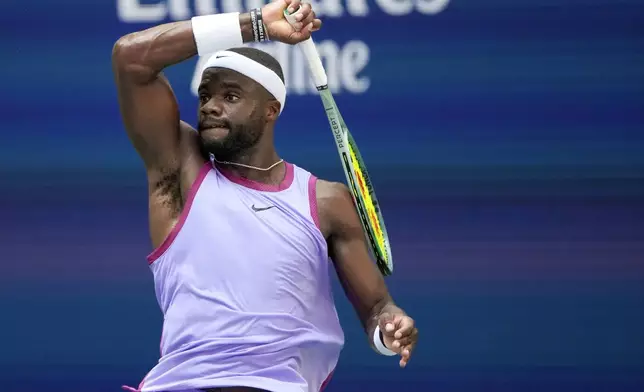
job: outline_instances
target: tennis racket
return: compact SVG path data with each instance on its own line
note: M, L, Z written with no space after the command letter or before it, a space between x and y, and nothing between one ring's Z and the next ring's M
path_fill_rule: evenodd
M348 184L352 192L354 202L359 214L363 229L378 267L384 276L391 275L393 271L393 264L390 244L378 201L364 161L361 156L356 143L345 123L335 102L332 94L328 87L326 72L314 42L310 38L297 44L301 49L308 64L312 79L320 95L334 138ZM292 24L296 22L292 15L285 10L284 14L288 22Z

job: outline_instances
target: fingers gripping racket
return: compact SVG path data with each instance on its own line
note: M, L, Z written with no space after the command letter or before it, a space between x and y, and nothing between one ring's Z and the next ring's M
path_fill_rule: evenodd
M343 119L328 87L327 76L320 57L313 41L310 38L296 45L301 48L308 65L312 78L320 95L336 144L341 160L347 181L352 192L353 199L358 212L373 255L379 269L384 276L391 275L393 271L393 263L389 240L374 188L367 171L365 163L362 158L356 144ZM289 14L286 10L284 14L289 23L295 23L294 14Z

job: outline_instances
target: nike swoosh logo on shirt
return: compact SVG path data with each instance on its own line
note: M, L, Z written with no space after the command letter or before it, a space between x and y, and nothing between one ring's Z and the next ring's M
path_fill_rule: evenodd
M252 207L253 211L258 212L264 211L272 208L276 206L260 207L256 207L253 203Z

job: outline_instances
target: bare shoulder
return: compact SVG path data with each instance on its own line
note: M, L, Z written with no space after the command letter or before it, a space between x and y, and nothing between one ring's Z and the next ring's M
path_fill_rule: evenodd
M328 181L318 179L316 186L316 195L320 225L322 231L326 238L330 237L335 232L348 229L353 226L359 227L360 223L350 190L344 183Z
M347 198L350 202L352 197L348 187L344 184L339 182L335 182L318 179L316 186L316 191L318 202L319 204L321 201L328 202L337 202Z

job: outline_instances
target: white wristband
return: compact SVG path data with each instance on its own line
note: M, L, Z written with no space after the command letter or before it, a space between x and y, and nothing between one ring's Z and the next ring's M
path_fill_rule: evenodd
M209 15L196 16L191 19L193 32L199 56L203 56L214 53L220 50L225 50L243 45L243 41L239 19L239 12L226 13Z
M389 356L393 356L397 354L397 353L387 348L384 344L380 336L380 329L378 325L377 325L374 332L373 339L374 345L378 352L384 355Z

